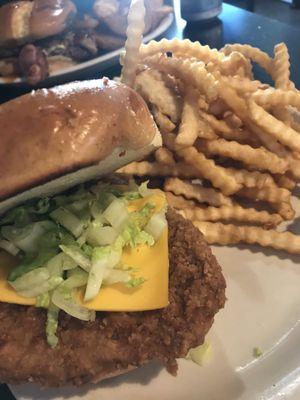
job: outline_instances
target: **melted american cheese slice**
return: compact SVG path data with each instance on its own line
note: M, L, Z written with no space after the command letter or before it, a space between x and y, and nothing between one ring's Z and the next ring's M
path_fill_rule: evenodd
M139 269L135 276L141 276L147 280L142 286L130 289L121 284L116 284L104 287L100 291L98 295L94 300L84 303L82 300L82 292L78 294L79 301L85 306L91 309L99 311L141 311L162 308L168 305L168 271L169 267L168 252L168 230L166 227L159 239L153 246L139 246L135 249L127 248L123 251L122 260L124 264ZM0 301L10 303L25 305L35 305L35 298L30 299L21 296L7 283L7 277L12 268L16 265L16 260L11 256L3 252L0 255ZM157 194L138 200L132 201L128 207L130 212L140 209L145 203L151 202L156 205L155 213L159 211L165 206L166 202L164 195L160 192L155 193Z

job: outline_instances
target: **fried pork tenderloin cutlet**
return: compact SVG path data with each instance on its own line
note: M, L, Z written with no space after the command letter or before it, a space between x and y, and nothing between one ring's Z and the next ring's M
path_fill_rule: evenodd
M47 343L45 333L46 311L38 308L13 305L0 302L0 381L10 383L36 382L46 386L77 385L98 381L127 371L153 360L161 361L174 376L177 371L176 358L185 357L189 349L203 343L206 334L212 325L215 315L224 305L226 284L219 265L200 232L180 216L170 209L167 215L169 226L169 253L170 261L169 306L160 310L140 312L98 312L95 322L83 322L62 312L59 324L59 345L52 350Z

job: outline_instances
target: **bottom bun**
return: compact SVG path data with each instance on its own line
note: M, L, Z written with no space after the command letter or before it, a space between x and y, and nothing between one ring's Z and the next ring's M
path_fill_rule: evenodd
M225 282L221 269L202 235L194 226L173 211L168 211L170 268L169 275L169 305L163 309L140 312L98 312L95 322L84 322L61 313L59 324L59 345L53 349L48 346L45 337L45 329L46 311L38 308L0 303L0 382L12 383L36 382L44 386L80 385L105 379L122 374L153 360L162 362L173 375L177 370L177 358L185 357L189 349L203 343L206 334L212 325L215 315L225 303Z

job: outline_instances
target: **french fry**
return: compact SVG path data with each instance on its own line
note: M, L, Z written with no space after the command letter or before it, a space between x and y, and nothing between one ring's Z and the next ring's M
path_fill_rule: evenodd
M261 144L256 136L252 134L252 132L248 129L244 127L245 128L239 129L232 129L230 133L228 134L220 134L224 139L233 141L237 142L241 144L247 144L255 148L257 148L261 146Z
M198 137L201 138L210 140L218 138L213 128L209 125L209 123L202 119L201 118L199 114L198 117Z
M164 165L174 166L175 165L175 161L172 152L168 149L164 147L160 147L162 148L157 149L155 153L155 157L158 163L160 163Z
M298 181L300 180L300 160L296 158L293 154L289 154L286 158L289 164L289 170L293 177L294 178Z
M177 146L175 142L176 137L175 133L171 132L170 132L163 134L162 140L163 138L163 143L168 149L172 151L176 151Z
M225 168L216 165L213 160L207 159L204 155L200 153L193 147L188 147L177 152L188 164L192 164L194 168L199 171L199 175L208 180L212 183L215 188L219 188L223 194L228 195L232 194L236 192L240 189L242 185L238 184L234 178L228 174Z
M153 106L151 108L155 121L162 133L167 132L171 132L175 130L176 126L170 119L170 118L163 114L157 107Z
M239 52L234 51L227 56L216 66L222 74L224 76L231 76L248 77L252 77L252 66L249 60L244 55Z
M142 42L143 34L145 27L145 16L146 12L143 0L137 0L132 2L129 11L128 16L127 39L125 43L125 55L122 61L123 62L123 66L121 74L121 81L131 87L134 85L139 56L139 50Z
M209 105L206 101L204 97L205 96L200 95L198 99L198 107L201 109L205 111L208 111L209 107Z
M293 152L292 155L293 158L297 160L300 160L300 152Z
M181 59L173 57L171 58L169 57L159 56L156 55L145 59L145 63L150 66L163 71L167 71L182 79L186 85L192 85L202 93L205 94L210 101L217 98L217 92L215 86L216 81L212 74L207 71L203 62L193 61L186 59Z
M272 203L271 205L274 210L280 215L281 215L283 219L287 221L292 220L295 216L295 211L292 206L290 202L282 202L280 203Z
M232 141L227 141L223 139L219 139L210 141L200 140L198 141L200 148L206 155L218 155L240 161L247 165L260 170L266 170L275 173L285 173L288 167L288 163L283 159L268 151L262 147L258 148L252 148L251 146L242 144Z
M116 172L128 175L147 176L175 176L175 177L179 176L185 178L201 178L201 175L197 169L187 164L183 163L178 163L174 166L165 165L154 162L151 163L146 161L141 162L133 162L120 169Z
M224 205L220 207L211 207L199 208L200 207L185 208L184 206L180 213L186 218L191 220L200 221L212 221L210 222L223 221L230 222L232 221L250 223L254 224L261 225L268 228L274 228L282 222L282 217L278 214L271 214L266 211L259 211L253 208L244 208L237 204L233 204L229 206Z
M284 43L278 43L274 48L274 56L272 74L271 74L275 83L275 88L286 89L293 89L295 88L294 84L290 80L290 68L289 53L287 48Z
M300 134L290 127L287 127L283 122L278 120L253 101L249 101L249 109L252 117L256 124L262 128L266 132L271 136L276 138L278 140L283 144L294 150L300 151Z
M290 113L287 107L276 106L272 109L272 113L274 117L275 117L286 124L286 126L290 127L292 122L292 118Z
M279 106L281 107L286 106L291 106L295 107L300 111L300 92L291 90L287 90L270 88L265 90L258 90L252 94L252 98L257 104L266 108L274 107Z
M218 96L224 100L229 107L237 116L243 120L247 120L249 113L247 103L245 99L237 94L236 90L226 84L222 79L223 78L217 79L217 76L215 77L216 81L215 88L218 92Z
M275 138L271 136L258 126L252 121L246 121L247 125L250 130L256 135L259 140L264 146L267 149L282 158L286 158L287 157L289 153L282 144L278 142Z
M260 200L272 203L277 203L284 202L288 203L290 202L291 194L287 189L271 186L273 187L263 187L259 189L255 188L245 188L241 189L238 193L238 196L240 196L255 200Z
M291 122L291 127L300 133L300 111L295 108L296 107L288 106L289 112L290 113L292 118L290 122Z
M227 124L225 120L220 120L216 118L213 114L209 114L199 109L199 115L202 120L211 126L212 130L216 132L218 136L221 136L229 140L235 140L242 143L248 142L250 143L254 143L253 136L250 132L245 129L235 129L231 127ZM216 139L216 135L208 137L208 135L204 136L205 135L199 135L200 138L212 140L212 139Z
M172 122L176 123L179 119L181 111L180 108L181 108L179 99L171 89L165 83L161 72L155 70L151 70L147 69L138 74L135 81L135 86L137 91L144 97L146 101L155 106L165 115L171 118Z
M227 125L235 129L238 129L242 127L243 125L243 124L242 120L233 113L230 111L226 111L223 116L223 120L225 121Z
M171 192L165 192L166 198L169 206L174 208L177 209L187 208L194 207L196 206L196 202L192 200L188 200L183 197L184 196L179 195L175 195Z
M266 230L260 227L246 226L236 226L231 224L227 224L207 222L193 221L194 225L201 231L209 244L220 244L225 245L242 243L253 244L257 244L264 247L271 247L280 250L284 250L290 253L296 254L300 254L300 237L289 232L278 232L274 230Z
M227 171L235 178L237 182L241 184L247 188L255 188L260 189L264 187L276 187L275 181L271 175L267 173L263 173L256 171L249 171L242 169L227 168Z
M225 121L217 119L214 115L208 113L201 110L199 110L199 114L200 118L208 123L212 127L214 131L219 132L220 132L225 135L230 135L232 130L226 123Z
M185 146L185 147L193 145L198 136L199 129L197 100L198 96L197 92L193 88L188 88L184 100L181 121L179 128L178 134L176 137L175 142L180 146Z
M296 183L295 180L286 175L276 175L274 176L276 184L280 187L284 188L291 191L296 187Z
M228 55L235 51L239 52L245 56L258 64L263 68L270 74L271 74L272 70L272 58L266 53L255 47L249 46L251 45L241 44L229 44L224 47L220 50L226 55Z
M178 56L194 58L202 61L205 63L212 62L219 63L226 57L216 49L211 49L208 45L204 46L197 42L193 42L188 39L182 40L176 38L171 40L165 39L160 40L162 41L157 41L151 40L148 44L140 46L140 58L144 59L154 54L171 52L175 55Z
M232 200L214 189L210 188L206 188L201 186L197 184L192 184L177 178L169 178L165 181L164 188L165 191L172 192L177 195L183 195L189 199L194 199L201 203L206 203L218 207L222 205L232 205Z
M164 178L164 187L169 204L179 213L202 227L211 242L230 243L256 243L299 253L299 238L289 233L278 233L272 229L285 220L292 220L295 215L291 202L291 193L300 177L300 93L290 81L288 50L282 43L276 47L274 60L265 52L248 45L227 45L221 52L188 40L164 39L158 42L153 41L146 45L142 45L140 49L137 81L142 80L141 86L135 85L150 105L154 118L162 133L163 147L155 152L156 162L145 162L133 163L119 170L127 174ZM252 73L252 61L259 64L274 78L276 89L254 80ZM220 221L257 226L236 226L212 222ZM254 203L256 208L245 208L236 202L237 197L242 204ZM215 189L207 188L198 181L209 181ZM179 105L170 109L170 95ZM270 230L260 229L258 225Z
M227 84L237 91L240 94L250 94L255 92L260 89L265 89L269 86L258 81L243 77L235 76L230 77L222 76L222 80Z
M219 98L214 101L210 103L206 109L202 108L198 101L199 108L206 112L215 116L219 116L223 115L227 110L228 112L228 107L224 101L221 99Z

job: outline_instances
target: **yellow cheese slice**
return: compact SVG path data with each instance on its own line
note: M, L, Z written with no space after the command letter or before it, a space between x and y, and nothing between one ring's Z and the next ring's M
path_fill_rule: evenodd
M168 305L168 271L169 267L168 250L168 229L166 228L157 242L152 246L139 246L135 249L127 248L123 251L122 260L124 264L138 269L136 276L140 276L146 279L143 285L137 288L127 288L121 284L116 284L101 288L100 292L94 300L84 303L82 293L79 293L78 299L82 304L90 309L101 311L141 311L162 308ZM17 293L7 282L7 277L10 271L16 264L16 259L3 252L0 255L0 301L10 303L26 305L35 305L35 299L24 298ZM148 202L155 204L155 212L159 212L166 204L166 200L162 192L157 191L155 194L142 199L131 201L127 208L131 212L140 209Z

